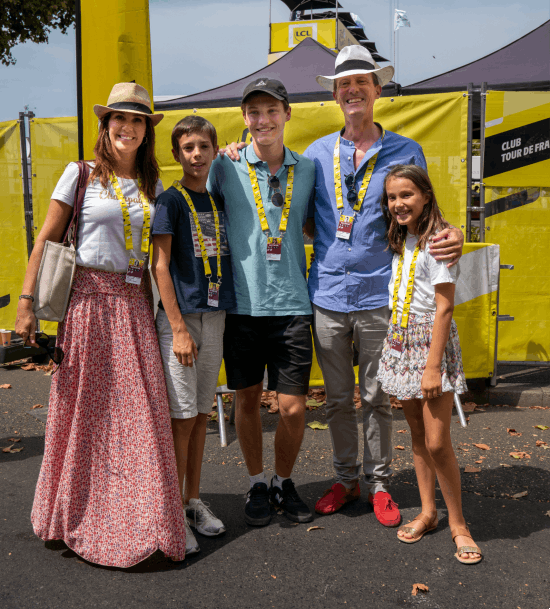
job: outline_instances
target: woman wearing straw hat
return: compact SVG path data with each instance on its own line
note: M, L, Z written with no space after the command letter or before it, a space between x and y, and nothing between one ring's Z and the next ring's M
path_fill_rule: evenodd
M75 552L92 563L129 568L158 550L179 561L185 557L185 523L178 483L163 370L154 326L148 270L141 280L139 268L146 270L150 230L155 214L154 200L163 190L154 153L155 127L164 115L152 113L148 91L135 83L120 83L114 86L106 106L93 106L99 121L99 133L80 215L78 230L76 269L69 305L63 322L59 325L57 343L64 353L64 360L52 380L44 457L36 491L31 518L36 535L45 540L62 539ZM79 171L77 163L70 163L55 188L43 228L37 238L26 273L16 321L16 332L24 339L35 343L36 320L32 311L32 297L45 241L60 241L72 214Z

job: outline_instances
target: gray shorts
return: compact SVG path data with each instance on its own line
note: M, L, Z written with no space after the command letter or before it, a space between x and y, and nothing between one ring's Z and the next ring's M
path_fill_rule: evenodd
M198 357L194 362L193 367L186 367L179 363L173 351L173 334L167 315L163 309L159 309L156 318L156 325L161 355L163 364L170 407L170 418L184 419L196 417L198 413L206 414L211 412L223 354L223 337L225 322L225 310L219 311L183 315L184 322L198 349Z

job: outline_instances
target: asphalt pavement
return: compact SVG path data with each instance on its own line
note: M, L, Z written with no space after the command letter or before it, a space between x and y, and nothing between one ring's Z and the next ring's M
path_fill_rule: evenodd
M543 402L547 377L534 375L539 384L520 382L541 397L541 403L494 403L483 386L466 397L471 403L468 428L463 429L453 415L453 440L462 473L464 511L474 538L486 556L480 564L468 567L456 561L442 497L438 490L439 527L412 546L396 541L396 530L381 527L363 493L361 499L333 516L316 516L313 523L297 526L276 513L268 527L252 529L243 522L243 510L248 479L233 426L228 426L228 447L221 448L216 422L209 423L202 479L202 498L225 523L228 532L218 539L198 536L202 552L176 564L158 552L130 570L102 567L84 561L61 542L43 542L33 534L30 519L34 490L42 458L45 424L34 415L45 412L51 378L43 370L25 371L16 366L0 368L0 385L9 384L12 388L0 390L0 447L24 448L18 452L0 454L0 598L3 607L80 608L96 607L261 608L387 608L420 606L428 608L548 609L550 605L550 430L536 427L550 426L550 409ZM329 431L307 428L293 478L301 496L311 507L332 481L332 458ZM394 448L392 491L406 522L418 514L420 504L412 463L410 435L402 411L394 410ZM270 476L273 460L273 440L278 417L262 407L265 470ZM307 422L326 422L322 404L307 413ZM429 591L412 596L413 584L427 585Z

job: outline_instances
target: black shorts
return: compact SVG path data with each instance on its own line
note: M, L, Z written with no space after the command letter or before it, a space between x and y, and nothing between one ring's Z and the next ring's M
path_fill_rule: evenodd
M254 317L246 315L231 314L226 316L224 339L224 358L227 377L227 384L230 389L244 389L262 382L266 365L268 372L268 390L291 395L306 395L309 389L309 379L311 370L313 350L311 333L312 315Z

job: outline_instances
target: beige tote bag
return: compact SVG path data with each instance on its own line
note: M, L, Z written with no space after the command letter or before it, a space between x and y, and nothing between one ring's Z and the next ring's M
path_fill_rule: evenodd
M83 161L79 161L79 178L76 186L73 210L73 214L66 231L62 243L46 241L38 273L34 295L33 309L37 319L47 321L60 322L64 319L70 296L76 265L76 245L78 226L78 221L85 193L89 172L89 165Z

